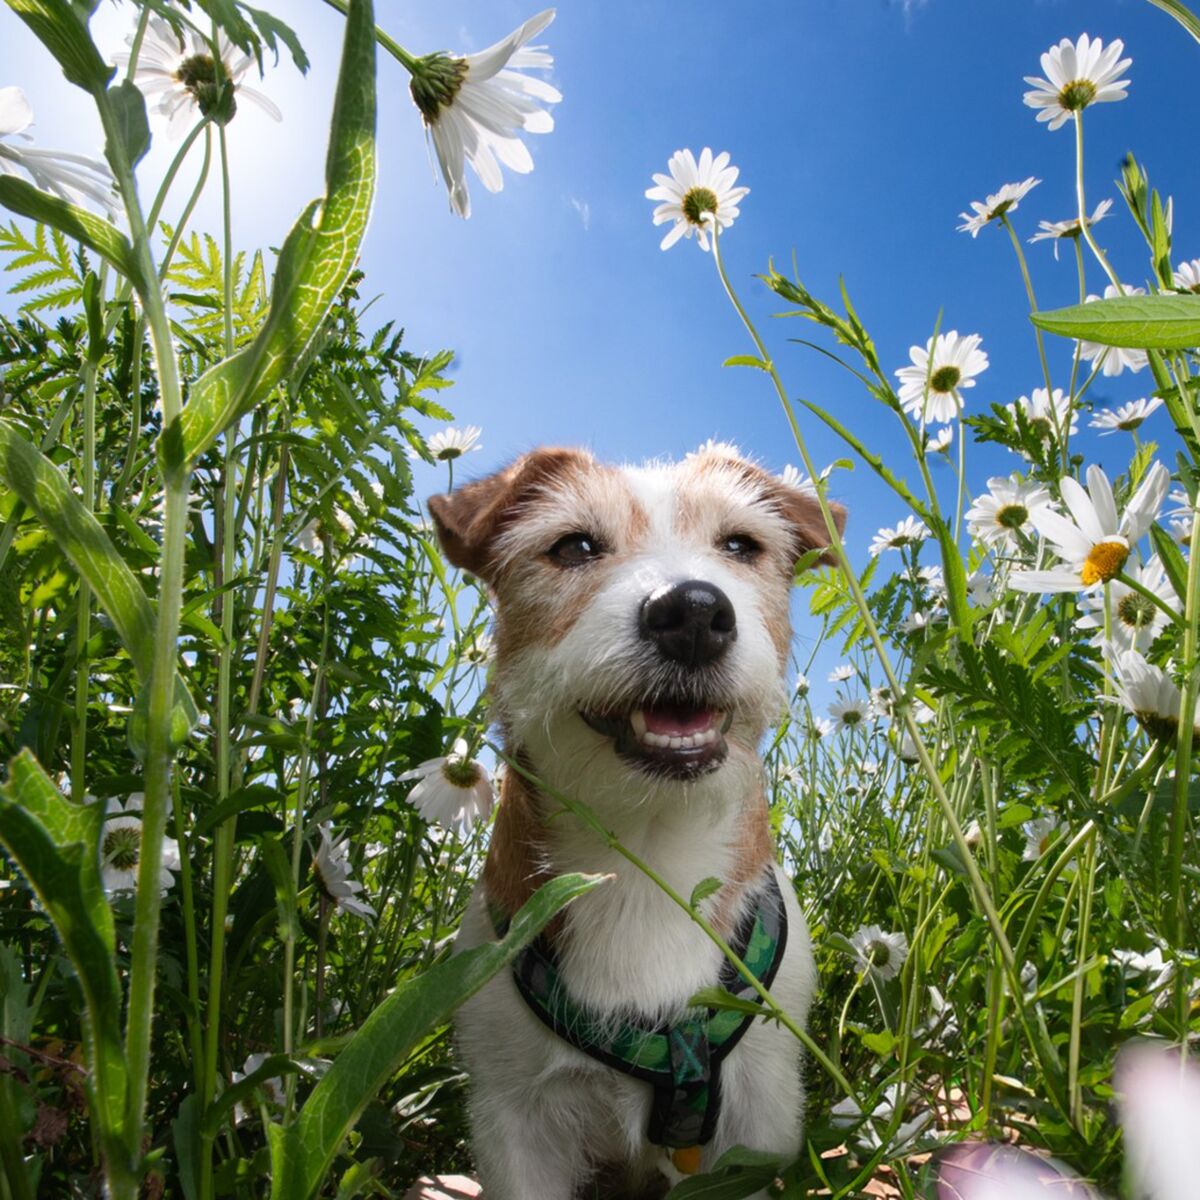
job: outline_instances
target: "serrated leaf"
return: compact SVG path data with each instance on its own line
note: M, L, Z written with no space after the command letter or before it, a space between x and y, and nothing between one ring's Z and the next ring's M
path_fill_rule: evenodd
M8 782L0 785L0 842L29 882L50 917L78 977L87 1008L86 1035L91 1044L89 1084L94 1122L111 1148L119 1131L124 1107L127 1074L120 1033L121 993L113 956L115 940L113 919L101 883L98 856L105 810L102 804L76 805L65 798L27 749L10 762Z
M56 59L68 81L91 92L103 89L116 70L107 64L93 42L87 28L68 0L7 0L8 5L26 24Z
M366 1106L407 1057L413 1045L430 1029L445 1022L457 1007L506 967L562 907L604 881L606 877L568 874L546 882L516 914L504 939L468 950L403 983L373 1011L310 1095L294 1124L286 1127L269 1127L273 1200L308 1200L320 1186L338 1150Z
M0 174L0 204L12 211L55 229L99 254L136 286L140 277L130 243L113 225L82 208L40 190L24 180Z
M718 891L722 885L722 881L716 877L707 877L699 882L692 891L689 903L694 910L704 899Z
M1030 315L1030 319L1039 328L1061 336L1076 338L1114 347L1149 349L1189 349L1200 345L1200 295L1121 296Z
M304 358L356 263L370 212L375 182L375 50L373 8L370 0L350 0L326 166L326 194L323 201L312 201L292 228L280 253L268 312L261 330L249 346L205 372L194 385L177 427L165 430L159 448L169 464L194 462L234 420L257 406Z

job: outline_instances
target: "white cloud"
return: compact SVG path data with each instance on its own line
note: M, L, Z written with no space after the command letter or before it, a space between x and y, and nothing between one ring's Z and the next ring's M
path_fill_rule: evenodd
M576 197L570 197L570 203L579 216L585 233L590 229L591 212L589 203Z

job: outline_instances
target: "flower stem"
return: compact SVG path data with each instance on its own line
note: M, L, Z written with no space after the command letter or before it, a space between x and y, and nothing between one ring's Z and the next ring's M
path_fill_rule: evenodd
M1035 293L1024 252L1014 228L1008 218L1007 213L1001 213L1000 222L1009 234L1017 259L1024 284L1031 312L1039 311ZM1035 325L1034 330L1041 367L1048 397L1052 397L1053 393L1052 381L1045 350L1042 330Z
M1076 138L1076 190L1080 229L1083 237L1120 296L1125 295L1125 290L1114 270L1092 234L1087 217L1084 188L1083 161L1084 163L1082 109L1074 111L1074 119Z
M375 40L408 70L411 74L415 74L419 68L418 58L407 51L381 28L376 25L375 30ZM348 0L325 0L326 4L345 16L348 12Z

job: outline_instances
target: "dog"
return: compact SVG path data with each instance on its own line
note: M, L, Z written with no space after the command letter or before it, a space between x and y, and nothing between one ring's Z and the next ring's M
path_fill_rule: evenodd
M491 700L508 755L545 788L585 802L611 832L687 899L700 888L699 909L744 958L792 1019L804 1022L816 981L806 922L773 850L759 745L785 707L794 565L809 550L829 561L829 536L814 494L787 486L728 446L711 444L680 462L613 468L578 449L538 448L497 473L428 502L446 558L486 583L496 614ZM716 986L757 999L702 930L659 887L517 770L508 768L484 869L455 944L459 950L494 940L541 882L567 871L610 873L614 877L565 909L511 972L498 975L460 1009L456 1022L457 1047L468 1070L473 1151L486 1200L569 1200L582 1195L648 1200L737 1144L793 1160L802 1147L803 1095L799 1043L780 1023L688 1006L697 991ZM846 512L833 505L839 529Z

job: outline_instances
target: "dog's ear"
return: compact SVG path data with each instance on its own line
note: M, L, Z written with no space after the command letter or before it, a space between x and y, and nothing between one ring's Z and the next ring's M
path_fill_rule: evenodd
M825 549L818 561L826 565L836 565L836 556L829 550L830 538L816 497L811 490L795 488L774 480L773 494L783 514L792 527L795 535L797 560L810 550ZM847 516L846 507L832 500L829 504L839 535L844 532Z
M428 505L443 551L451 563L491 583L492 547L497 537L518 513L521 505L565 472L593 465L594 459L587 452L576 449L547 447L531 451L495 474L467 484L453 492L430 497Z

